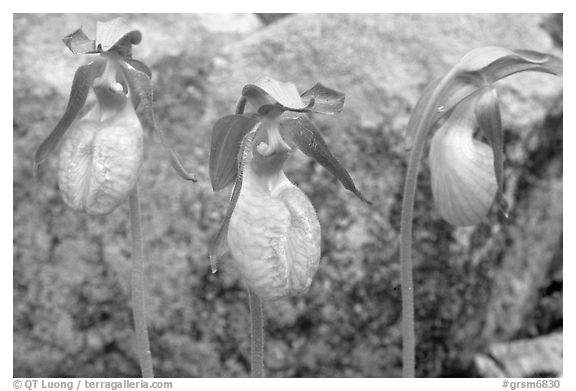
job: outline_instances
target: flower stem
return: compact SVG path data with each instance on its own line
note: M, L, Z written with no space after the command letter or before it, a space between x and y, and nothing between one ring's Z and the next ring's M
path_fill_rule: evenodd
M404 187L402 206L400 236L401 289L402 303L402 332L403 350L402 354L403 362L402 373L403 377L411 378L415 377L415 343L414 310L413 270L412 259L412 227L415 198L420 162L424 149L427 136L435 123L432 114L437 108L438 99L447 87L455 71L454 67L450 72L447 73L434 89L426 104L422 113L422 118L417 124L415 129L408 130L415 133L414 141L411 149Z
M247 101L246 97L242 96L237 100L235 114L243 114Z
M264 338L263 313L262 302L258 296L248 288L249 301L249 305L251 317L251 377L256 378L264 378Z
M402 319L402 352L403 364L402 373L403 377L411 378L415 377L415 346L414 313L413 272L411 255L412 237L412 224L414 204L419 162L422 151L417 151L419 144L417 139L415 145L411 152L406 177L403 196L401 219L401 242L400 251L401 273Z
M132 255L132 299L134 323L136 338L136 348L143 378L150 378L154 377L152 364L152 360L146 320L146 307L144 269L144 258L140 211L140 205L137 185L136 184L130 195L129 203L133 250Z

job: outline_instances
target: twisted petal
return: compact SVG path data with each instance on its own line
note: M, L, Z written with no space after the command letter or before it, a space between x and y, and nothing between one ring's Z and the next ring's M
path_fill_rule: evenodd
M431 174L432 190L436 206L443 219L456 226L466 226L478 224L486 215L494 199L498 188L494 171L494 157L491 147L472 138L476 124L476 120L472 112L474 100L469 100L456 107L446 122L436 133L433 137L430 150L429 159Z
M253 131L246 134L242 139L237 158L237 172L234 186L229 204L225 216L217 233L209 242L209 255L211 264L212 274L217 272L220 259L227 253L227 237L230 220L241 192L243 181L244 172L248 162L251 151L253 146L253 142L256 132Z
M507 201L503 198L503 165L504 161L503 144L503 132L500 112L496 90L491 87L485 87L478 94L475 105L474 112L478 126L488 141L492 148L494 159L494 169L497 185L497 201L501 212L505 218L508 218L509 213Z
M65 134L72 123L76 118L86 101L89 92L95 79L102 74L105 66L105 61L97 60L85 65L79 67L75 74L72 84L70 96L65 112L54 129L50 134L43 142L35 153L33 171L36 176L38 166L46 160L51 152L55 149Z
M356 187L352 179L347 171L331 153L327 145L322 136L316 127L305 114L284 113L281 123L281 132L283 136L289 144L293 144L297 147L304 153L314 159L325 168L341 182L346 189L353 192L359 199L368 204L371 204Z
M153 107L153 93L151 81L147 73L145 73L145 69L140 70L123 61L121 69L127 81L130 93L138 95L139 99L138 112L139 117L142 116L143 122L151 125L153 130L157 133L164 148L169 154L171 163L176 172L184 179L196 182L197 180L195 175L187 171L182 164L179 157L169 144L166 136L163 130L157 127Z
M75 54L90 54L99 53L96 49L95 41L88 38L81 28L66 36L62 39L63 43L67 46L70 51Z
M329 88L319 83L318 83L310 89L302 94L301 96L305 101L309 102L313 101L314 103L312 106L311 111L319 113L332 115L342 111L345 99L345 95L338 91Z
M210 156L209 167L209 172L212 185L214 191L218 191L222 189L235 181L238 169L238 164L237 160L242 140L246 134L253 130L260 123L260 119L256 116L243 114L245 115L232 115L226 116L218 120L215 124L212 131Z

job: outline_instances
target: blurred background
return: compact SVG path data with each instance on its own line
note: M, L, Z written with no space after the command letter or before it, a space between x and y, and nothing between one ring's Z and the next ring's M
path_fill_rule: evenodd
M532 49L562 56L562 16L533 14L352 14L128 14L122 16L143 33L143 42L134 48L134 55L152 68L157 120L187 168L198 174L198 183L186 183L174 173L156 135L145 132L145 161L140 181L147 264L150 339L156 373L160 377L239 377L249 375L249 315L245 287L229 267L211 275L206 244L219 227L230 192L213 193L207 176L211 126L221 116L231 113L244 85L263 75L295 83L301 92L318 82L347 93L342 114L314 118L331 149L374 205L370 207L360 202L316 162L297 152L286 166L287 175L311 198L322 226L322 264L307 295L266 305L266 364L269 377L393 377L401 375L399 255L398 242L401 196L407 157L403 141L410 112L427 83L443 74L470 49L487 45ZM562 369L562 80L548 75L525 72L498 83L505 130L505 190L513 212L509 222L500 221L495 210L476 228L454 228L441 220L433 207L427 162L423 164L416 201L414 235L417 356L417 375L426 377L475 376L558 376ZM89 56L73 56L60 39L80 27L93 38L96 20L106 21L119 15L15 14L14 18L13 209L14 377L123 377L140 376L134 349L130 300L130 250L127 203L103 218L80 215L67 208L57 190L57 154L41 167L39 178L32 178L32 155L63 114L76 67L89 61Z

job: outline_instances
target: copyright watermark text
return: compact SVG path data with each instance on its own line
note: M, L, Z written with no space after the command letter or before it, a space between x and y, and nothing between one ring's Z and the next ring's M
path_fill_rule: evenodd
M30 391L35 390L68 390L66 391L95 390L151 390L172 389L174 384L170 381L146 380L142 379L134 380L129 379L115 380L101 380L85 379L63 380L41 379L17 379L13 381L13 388L17 390L21 389Z
M561 383L559 379L542 379L536 380L514 381L510 381L506 378L502 383L502 388L506 389L510 389L511 391L523 389L555 389L559 388Z

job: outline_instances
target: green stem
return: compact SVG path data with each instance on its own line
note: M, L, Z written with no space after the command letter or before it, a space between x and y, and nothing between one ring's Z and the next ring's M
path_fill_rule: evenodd
M248 288L249 304L251 319L251 377L256 378L264 378L264 340L263 311L262 302L258 296Z
M134 323L136 338L136 348L143 378L154 378L151 353L146 320L146 303L145 290L143 242L141 225L140 208L138 189L136 184L130 195L129 201L133 248L132 257L132 299Z
M411 254L412 248L412 226L415 198L420 162L424 149L427 135L435 123L432 119L432 114L437 108L437 99L444 91L455 72L454 68L447 73L435 88L422 113L422 118L416 126L416 129L410 129L416 133L410 155L404 187L401 218L400 241L401 285L402 307L402 316L403 366L402 371L403 377L411 378L415 377L415 343L414 310L413 269Z
M243 114L247 101L246 97L242 96L237 100L235 114Z
M401 242L400 251L401 273L402 319L402 338L403 342L402 349L403 364L402 373L403 377L407 377L411 378L415 377L415 346L414 313L413 272L411 255L412 237L412 221L419 162L422 151L418 152L418 140L416 140L414 147L411 151L404 189L401 218Z

